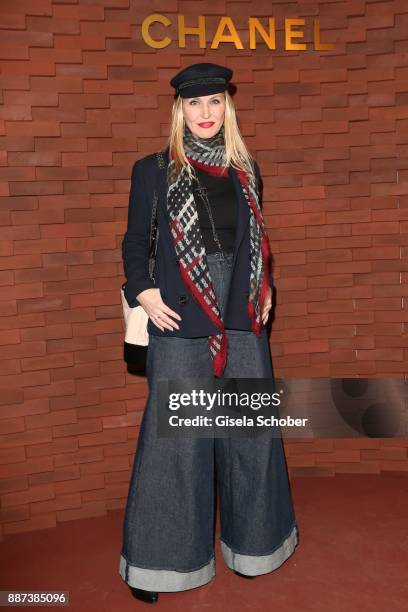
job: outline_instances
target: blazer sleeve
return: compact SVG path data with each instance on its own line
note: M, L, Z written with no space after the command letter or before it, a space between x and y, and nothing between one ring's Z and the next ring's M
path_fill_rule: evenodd
M154 283L150 277L149 270L150 229L152 209L152 204L149 200L146 188L141 160L136 160L132 170L129 198L127 230L122 241L122 253L124 272L127 280L124 289L124 295L130 307L138 305L136 298L138 294L146 289L155 287Z
M256 160L254 160L254 168L256 180L258 191L259 193L260 183L260 171L259 166ZM274 280L272 273L272 261L270 261L269 264L270 269L269 272L269 279L270 287L273 288Z

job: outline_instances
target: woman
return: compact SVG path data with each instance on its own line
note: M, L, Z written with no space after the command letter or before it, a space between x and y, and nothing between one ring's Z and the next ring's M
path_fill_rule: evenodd
M259 201L259 169L246 148L237 124L232 99L227 90L233 71L215 64L199 63L182 70L170 81L177 94L173 107L169 142L164 155L165 169L157 170L155 154L135 162L132 175L127 232L122 245L126 278L125 296L130 305L140 303L148 315L149 343L146 368L150 394L142 420L127 501L119 572L137 599L156 602L160 591L181 591L206 584L215 576L214 539L214 468L219 489L221 525L221 551L226 564L239 576L252 577L275 570L292 554L299 540L281 437L262 443L259 438L158 438L158 381L191 377L272 378L269 345L265 327L271 306L270 252ZM158 195L157 212L158 236L154 281L149 277L149 239L154 189Z

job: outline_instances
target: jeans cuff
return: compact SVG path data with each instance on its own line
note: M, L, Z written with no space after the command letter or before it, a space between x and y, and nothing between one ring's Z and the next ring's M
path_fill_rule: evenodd
M234 552L229 545L221 539L221 549L223 556L225 562L230 569L235 570L246 575L255 576L271 572L281 566L288 557L291 556L298 542L298 534L297 525L295 524L290 533L277 548L271 554L263 555L251 555Z
M196 570L189 572L182 572L173 570L148 569L135 566L129 564L122 554L120 558L119 573L124 581L130 586L146 590L160 592L174 592L186 590L201 586L211 581L215 575L215 560L214 555L206 565Z

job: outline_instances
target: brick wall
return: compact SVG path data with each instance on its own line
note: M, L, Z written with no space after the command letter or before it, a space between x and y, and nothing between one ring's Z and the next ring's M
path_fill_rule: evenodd
M182 66L198 61L213 61L231 66L238 89L235 99L242 131L262 170L264 187L264 212L275 260L276 307L271 344L276 375L290 377L402 377L407 373L408 267L408 7L404 0L382 1L281 2L273 12L271 2L148 2L82 3L51 0L2 0L0 11L1 28L0 207L1 359L0 519L4 534L55 526L57 522L102 514L124 506L136 439L147 390L145 379L129 374L122 359L123 327L119 291L123 276L120 245L126 226L130 171L135 160L164 146L173 92L167 81ZM285 443L291 475L408 470L406 439L290 440ZM172 21L169 33L176 38L176 14L185 14L187 25L195 25L198 14L207 15L207 49L199 49L195 38L187 37L187 48L179 49L176 42L158 51L141 41L141 19L153 12L164 12ZM276 51L259 42L257 50L248 49L247 17L276 17ZM221 15L231 16L245 46L241 51L226 43L211 51L210 43ZM306 52L284 50L284 17L305 17ZM312 46L312 18L320 17L323 41L335 43L335 51L315 51Z

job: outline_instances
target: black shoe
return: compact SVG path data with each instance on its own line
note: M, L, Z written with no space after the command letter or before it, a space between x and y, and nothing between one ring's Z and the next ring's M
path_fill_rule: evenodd
M129 587L132 593L135 598L147 603L153 603L157 602L159 596L158 592L143 590L138 588L132 587L129 584Z
M256 578L256 576L251 576L244 574L241 573L235 570L234 569L234 573L239 576L244 578L251 579Z

